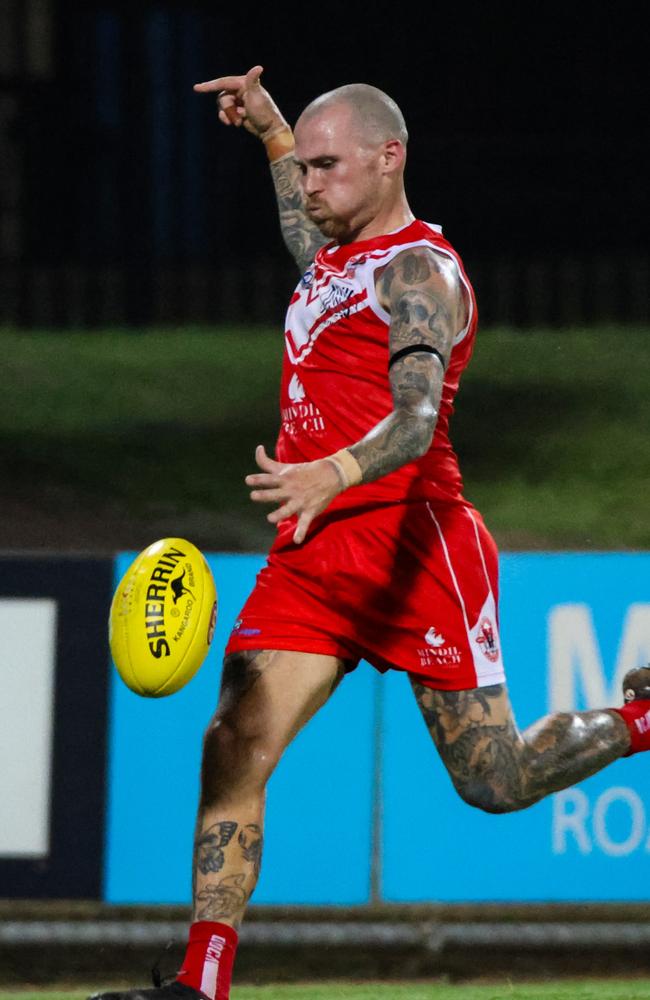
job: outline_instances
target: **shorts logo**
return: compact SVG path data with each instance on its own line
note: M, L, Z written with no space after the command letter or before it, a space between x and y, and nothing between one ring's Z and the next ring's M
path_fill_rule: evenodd
M491 662L496 662L499 658L499 649L496 640L494 628L490 619L486 617L480 623L476 640L487 659Z
M232 632L240 636L252 636L261 634L261 629L257 628L244 628L242 627L244 623L243 619L238 619L234 624Z
M421 668L428 669L432 667L459 667L462 659L460 649L455 645L449 645L442 633L437 632L435 626L431 626L425 634L424 639L427 645L417 650Z
M432 626L427 632L424 637L427 644L433 647L439 647L445 644L445 640L442 634L436 633L436 629Z

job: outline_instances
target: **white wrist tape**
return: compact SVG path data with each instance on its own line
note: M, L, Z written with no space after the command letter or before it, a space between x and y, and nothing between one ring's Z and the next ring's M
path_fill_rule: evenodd
M340 479L343 489L361 483L362 479L362 471L360 466L355 457L346 449L342 449L331 456L327 456L327 461L331 462L334 466Z

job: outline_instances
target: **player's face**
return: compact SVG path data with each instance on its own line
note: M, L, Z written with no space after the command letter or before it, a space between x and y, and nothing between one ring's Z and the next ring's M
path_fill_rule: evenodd
M300 167L307 215L325 236L344 242L354 239L356 234L376 216L381 206L385 188L381 164L383 147L372 147L360 134L350 109L342 106L332 108L318 116L298 121L295 131L295 157Z

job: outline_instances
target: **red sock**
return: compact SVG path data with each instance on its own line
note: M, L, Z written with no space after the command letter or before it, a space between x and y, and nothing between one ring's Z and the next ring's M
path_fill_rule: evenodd
M631 745L629 751L623 756L629 756L635 753L650 749L650 699L640 699L628 702L623 707L614 709L623 719L626 723L630 734Z
M229 1000L231 979L238 938L237 932L231 927L220 922L200 921L191 925L188 946L182 966L177 976L178 981L199 991L211 1000Z

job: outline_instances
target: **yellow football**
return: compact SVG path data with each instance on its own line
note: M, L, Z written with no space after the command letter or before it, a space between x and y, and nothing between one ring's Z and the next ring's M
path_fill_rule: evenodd
M217 599L215 584L211 571L203 555L192 543L180 538L164 538L152 544L137 556L121 580L112 601L109 622L110 647L116 668L123 681L133 692L146 697L161 697L176 692L194 676L206 658L213 637L216 619Z

